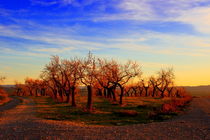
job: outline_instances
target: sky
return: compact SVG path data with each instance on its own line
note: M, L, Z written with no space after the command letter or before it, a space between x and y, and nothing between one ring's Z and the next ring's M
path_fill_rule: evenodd
M113 58L121 61L132 60L136 61L141 65L144 78L150 75L154 75L162 68L174 67L176 79L176 84L184 86L206 85L210 85L210 0L113 0L0 0L0 75L8 77L3 84L14 84L15 81L23 82L26 77L38 78L45 65L49 62L52 55L57 55L63 58L70 58L76 56L81 57L87 54L89 50L96 56L107 58Z

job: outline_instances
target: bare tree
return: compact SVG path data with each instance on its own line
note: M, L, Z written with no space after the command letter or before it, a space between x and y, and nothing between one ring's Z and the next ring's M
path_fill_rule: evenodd
M81 76L80 74L81 60L80 60L76 58L69 60L63 60L62 63L63 66L65 71L64 73L67 83L67 90L68 88L70 93L71 91L72 99L72 106L76 106L75 97L75 93L76 89L79 84L80 80L80 76Z
M158 81L156 77L152 76L149 78L150 85L152 86L152 97L156 97L154 96L157 95L157 89L160 83L158 83Z
M81 83L85 85L87 87L88 93L87 109L90 111L92 110L92 99L93 93L92 89L94 84L96 81L95 77L96 67L96 60L94 56L89 52L88 57L84 59L81 63L81 66L79 67L80 77Z
M105 59L102 59L98 58L97 65L97 70L95 76L95 77L100 85L100 86L104 88L104 97L108 97L109 98L113 97L114 102L115 101L117 100L116 97L115 92L116 86L114 83L113 85L112 78L113 80L112 75L112 69L109 67L112 65L112 61L109 61Z
M41 96L46 96L47 85L48 83L44 80L40 80L39 89L40 87L40 92Z
M161 69L158 73L158 84L157 88L161 93L161 97L163 98L165 97L165 93L168 87L169 88L172 84L173 86L174 80L175 78L174 73L172 68L169 68L165 70L163 69Z
M120 64L113 60L112 59L112 63L108 66L111 76L111 77L110 81L114 84L112 85L115 85L119 87L121 92L120 95L120 99L119 103L122 104L123 100L124 92L124 85L128 83L131 79L137 77L135 76L141 75L141 71L138 64L136 62L128 61L128 62L124 64Z
M65 76L64 72L61 65L60 58L57 56L52 56L51 60L49 64L45 66L44 70L42 72L42 77L46 77L44 78L48 80L47 81L51 80L52 82L51 83L56 86L56 91L54 88L54 92L57 91L61 99L61 102L63 102L63 93L64 93L67 82Z
M150 84L148 80L142 80L142 83L145 93L146 98L148 96L148 92L150 87Z
M30 96L33 96L33 92L35 88L34 83L34 79L30 78L26 78L25 81L25 85L28 91Z

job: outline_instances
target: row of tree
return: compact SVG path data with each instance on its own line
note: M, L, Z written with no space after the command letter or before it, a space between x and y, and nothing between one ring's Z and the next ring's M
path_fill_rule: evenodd
M87 90L87 109L90 110L92 109L92 101L93 95L101 96L107 98L109 98L115 101L119 100L119 104L123 104L123 96L146 96L159 97L163 98L167 96L170 97L181 97L182 91L174 86L174 76L173 69L162 69L158 72L156 76L152 76L146 79L142 79L142 71L140 66L136 62L130 61L124 64L120 63L115 60L111 60L99 58L94 57L90 52L87 57L83 58L61 59L57 56L53 56L48 64L44 68L41 74L40 79L25 78L25 84L16 83L16 94L20 96L24 96L28 95L33 96L42 96L49 95L56 100L60 99L61 102L64 102L64 97L66 97L66 102L71 102L72 106L76 106L75 96L81 88L85 86Z

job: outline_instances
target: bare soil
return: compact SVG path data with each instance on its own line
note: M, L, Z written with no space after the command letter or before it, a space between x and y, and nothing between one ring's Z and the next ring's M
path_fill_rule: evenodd
M62 121L45 120L35 117L36 110L33 100L25 97L21 97L22 102L17 98L15 98L6 105L0 107L0 140L37 140L41 139L45 140L49 140L53 139L58 140L62 139L79 140L100 140L104 139L109 140L127 140L125 139L134 140L210 140L210 98L194 98L189 109L186 113L179 116L171 120L163 122L159 122L146 124L140 124L125 126L88 126L81 124L76 124L72 122Z

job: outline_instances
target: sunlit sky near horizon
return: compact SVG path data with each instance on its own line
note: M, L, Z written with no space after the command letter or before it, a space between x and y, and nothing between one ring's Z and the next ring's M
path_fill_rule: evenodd
M0 75L8 77L3 84L13 84L16 79L22 83L25 77L29 77L38 78L43 66L48 63L51 55L58 55L64 58L69 58L75 56L85 56L90 49L94 55L107 58L114 58L120 61L129 59L137 61L141 64L144 76L155 74L160 68L173 67L175 71L177 85L210 85L210 0L114 0L0 0Z

